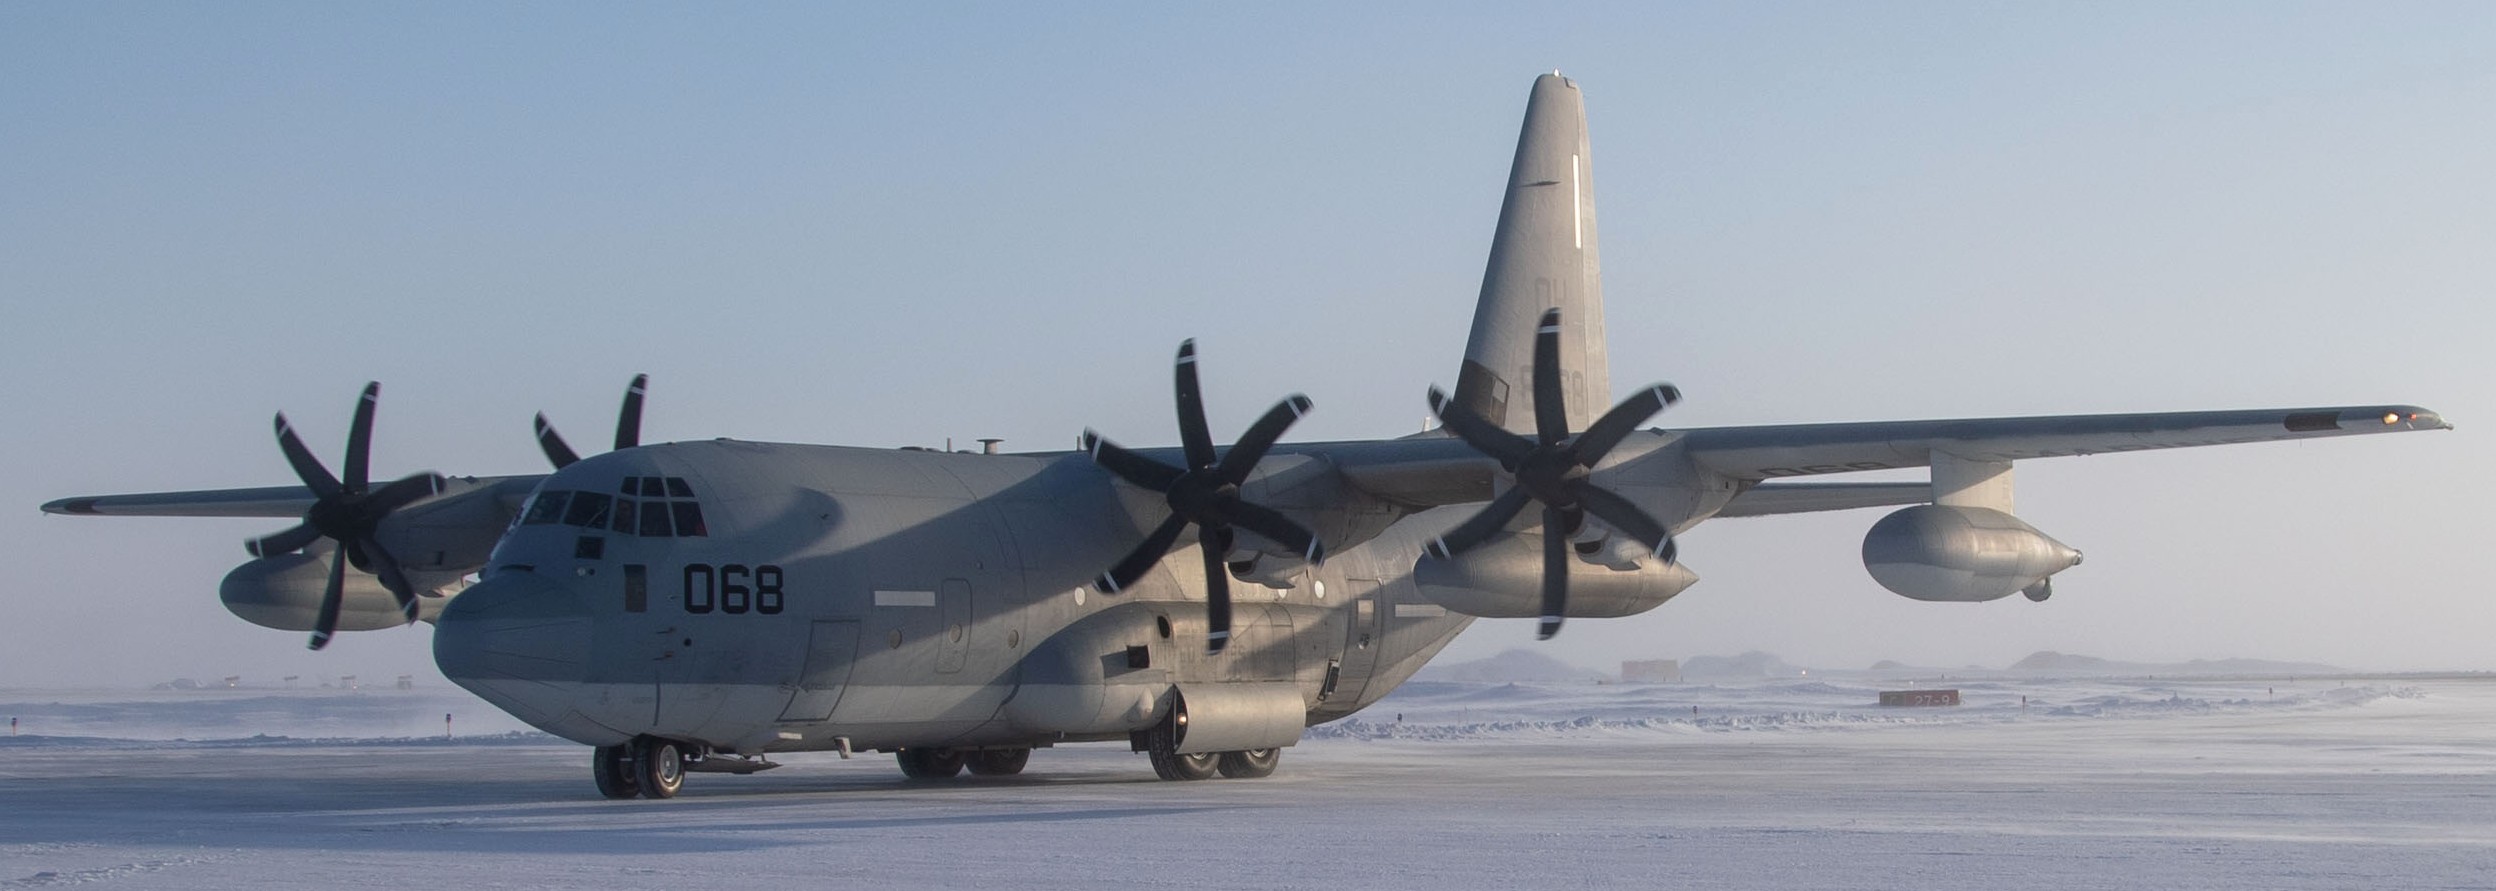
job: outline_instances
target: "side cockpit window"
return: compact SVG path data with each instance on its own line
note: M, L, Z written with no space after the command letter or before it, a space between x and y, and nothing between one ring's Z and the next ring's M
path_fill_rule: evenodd
M523 517L523 525L543 525L555 523L561 519L571 492L558 490L541 492L533 498Z
M607 527L611 499L607 495L591 492L578 492L570 500L563 522L567 525L596 529Z

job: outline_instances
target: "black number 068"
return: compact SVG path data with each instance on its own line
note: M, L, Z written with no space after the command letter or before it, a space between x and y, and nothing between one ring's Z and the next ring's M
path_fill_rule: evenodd
M685 565L683 606L688 613L705 614L716 611L729 614L780 614L785 606L782 570L779 566L730 564L718 566L697 563Z

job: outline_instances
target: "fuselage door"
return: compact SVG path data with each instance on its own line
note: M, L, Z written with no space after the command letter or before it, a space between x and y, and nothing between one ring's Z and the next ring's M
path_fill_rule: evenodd
M839 701L856 659L860 623L854 620L813 621L807 656L791 700L778 720L786 722L820 722L828 719Z
M1347 598L1351 604L1342 654L1332 700L1361 703L1365 688L1374 671L1383 640L1384 623L1380 615L1380 581L1373 579L1346 578Z
M972 589L969 581L961 579L947 579L942 581L937 597L939 626L936 632L937 656L934 670L938 673L953 673L961 671L965 665L973 616Z

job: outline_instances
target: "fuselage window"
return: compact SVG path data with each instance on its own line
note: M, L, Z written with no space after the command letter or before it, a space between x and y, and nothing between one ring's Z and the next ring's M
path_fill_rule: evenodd
M641 513L638 534L647 537L669 537L673 535L670 522L670 513L662 508L663 502L651 502Z
M637 502L629 498L618 498L614 504L612 529L617 532L625 534L634 534L638 532Z
M698 503L691 501L676 501L668 503L674 515L676 529L679 536L707 536L707 530Z
M575 494L571 499L564 520L567 525L590 528L606 528L611 497L601 493L583 491Z
M523 519L524 525L541 525L555 523L562 518L567 499L571 492L561 490L540 492L532 502Z

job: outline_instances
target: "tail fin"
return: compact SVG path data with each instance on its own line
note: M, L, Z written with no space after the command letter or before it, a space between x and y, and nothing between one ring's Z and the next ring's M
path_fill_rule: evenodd
M1531 348L1540 314L1551 307L1562 310L1561 357L1567 413L1572 430L1583 431L1611 403L1597 244L1593 185L1582 97L1575 83L1555 72L1538 77L1531 92L1454 399L1507 430L1532 431Z

